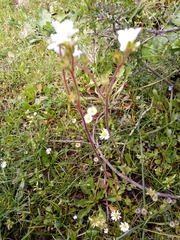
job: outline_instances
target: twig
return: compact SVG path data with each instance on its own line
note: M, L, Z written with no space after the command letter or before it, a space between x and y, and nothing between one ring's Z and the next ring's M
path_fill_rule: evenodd
M156 71L154 70L156 69L154 69L145 62L143 62L148 69L158 77L165 81L169 86L173 86L173 88L180 92L180 88L177 86L173 84L172 85L172 81L171 83L165 76L164 78L160 75L162 74L160 74Z
M143 186L140 184L136 182L130 178L126 176L120 172L114 167L111 164L105 157L99 148L97 148L97 152L98 151L101 158L109 168L121 178L132 184L138 188L142 190L143 190ZM174 194L169 194L158 192L156 192L156 195L160 197L169 198L176 199L180 199L180 196L172 195ZM148 192L150 188L146 187L145 186L145 191Z
M164 30L156 30L146 29L146 32L150 33L154 33L156 35L165 34L166 33L180 31L180 26L179 28L175 28Z
M49 141L54 142L67 143L78 143L87 144L91 144L89 142L82 140L51 140Z

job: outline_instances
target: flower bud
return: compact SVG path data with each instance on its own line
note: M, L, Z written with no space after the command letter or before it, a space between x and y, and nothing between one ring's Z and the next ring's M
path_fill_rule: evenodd
M73 104L76 104L77 102L77 95L75 93L71 92L69 96L68 94L68 101Z
M87 65L89 61L89 60L86 54L84 53L83 52L80 56L80 60L83 65Z
M63 57L63 58L60 59L60 64L62 68L62 69L66 70L70 70L70 66L71 68L70 63L68 60L68 59Z
M116 50L113 57L113 62L116 64L122 63L121 62L123 58L122 54L117 50Z
M101 80L102 86L107 87L109 84L109 76L107 74L103 74L105 75L102 75Z

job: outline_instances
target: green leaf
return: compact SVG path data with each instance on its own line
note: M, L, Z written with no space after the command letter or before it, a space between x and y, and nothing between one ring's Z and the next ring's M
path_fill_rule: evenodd
M105 199L111 202L116 202L117 200L117 195L110 195Z
M81 190L82 188L83 193L91 195L94 191L95 187L94 181L92 177L88 178L81 186Z
M178 27L180 26L180 19L176 18L174 19L172 19L171 22Z
M79 200L75 200L74 202L75 206L80 207L84 207L92 203L94 201L92 200L86 199L83 199Z
M177 108L176 109L180 110L180 102L177 100L172 100L172 103L173 107Z
M142 57L145 59L150 60L155 62L159 60L159 58L161 58L163 50L164 52L167 45L168 40L169 39L163 36L159 36L155 38L148 42L142 49Z
M86 232L88 239L90 239L88 238L95 239L92 237L94 237L98 234L98 230L97 230L93 228L89 228Z
M102 199L104 196L104 190L103 192L102 190L98 192L96 198L98 199Z
M67 231L67 235L69 238L67 239L76 240L77 238L77 232L73 230L75 229L72 229L68 228Z
M39 105L43 102L47 100L49 98L45 96L40 96L40 97L35 99L35 103L33 104Z
M131 162L131 155L128 153L126 153L125 156L125 158L129 167L130 164Z
M51 22L51 15L46 9L42 8L41 8L39 13L38 20L37 22L40 28L43 28L46 24L47 22Z
M78 218L81 219L85 216L87 216L92 207L91 205L87 207L88 208L82 209L78 212Z

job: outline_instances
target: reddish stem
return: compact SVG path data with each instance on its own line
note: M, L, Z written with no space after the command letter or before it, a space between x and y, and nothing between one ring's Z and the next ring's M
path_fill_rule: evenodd
M130 51L127 52L127 53L120 64L117 67L112 78L106 94L105 103L105 118L106 128L109 134L111 140L113 144L116 149L116 151L122 164L124 163L122 156L118 148L118 147L113 138L109 127L109 113L108 109L109 105L109 99L110 91L111 91L113 86L116 79L116 77L120 69L123 65L127 59L130 53Z
M104 98L103 94L101 93L100 89L97 84L96 81L95 77L94 76L88 68L88 67L78 65L80 64L75 63L77 67L78 67L86 72L92 80L99 95L103 98Z

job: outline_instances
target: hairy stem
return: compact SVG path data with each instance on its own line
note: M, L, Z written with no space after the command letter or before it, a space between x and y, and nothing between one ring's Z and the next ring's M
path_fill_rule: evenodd
M83 112L81 108L81 103L79 90L77 82L75 77L74 72L73 70L70 70L70 72L72 79L74 83L75 88L77 96L77 100L76 107L79 113L83 123L84 128L88 138L90 144L94 153L98 159L100 163L104 170L105 170L104 165L95 147L94 142L92 139L92 138L88 129L87 125L85 121ZM72 69L74 69L74 58L72 55ZM103 172L106 174L106 171Z
M120 152L118 147L113 138L109 127L109 109L108 111L109 105L109 99L110 93L114 84L114 83L116 79L116 77L120 69L123 65L127 59L130 53L130 51L128 51L124 57L122 61L117 67L112 78L106 94L105 103L105 118L106 128L109 134L111 140L115 148L120 160L121 160L121 164L123 164L124 163L123 158Z

